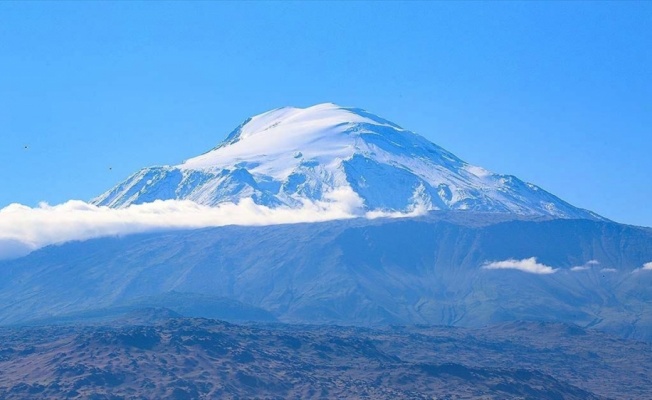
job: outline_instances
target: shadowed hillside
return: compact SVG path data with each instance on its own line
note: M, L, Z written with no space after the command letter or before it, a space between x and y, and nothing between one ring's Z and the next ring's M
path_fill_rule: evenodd
M6 328L0 329L0 397L5 399L52 398L134 399L289 398L327 398L354 397L379 399L476 398L496 399L515 398L559 399L644 398L651 396L652 354L647 344L619 339L597 332L563 324L511 323L479 330L437 327L394 327L375 330L358 328L276 325L233 325L215 320L167 318L167 312L150 310L160 322L149 325L133 325L149 313L141 313L113 326Z

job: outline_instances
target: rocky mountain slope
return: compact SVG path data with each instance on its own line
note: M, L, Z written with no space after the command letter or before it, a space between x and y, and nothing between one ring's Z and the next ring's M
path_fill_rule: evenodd
M427 399L433 398L482 399L571 399L650 398L652 355L649 344L619 339L598 332L569 325L513 322L479 330L436 327L390 327L374 330L357 328L272 325L233 325L217 321L198 319L170 318L164 310L156 310L159 321L148 325L115 323L111 326L0 328L0 396L4 399L58 398L81 399L157 399L267 398L271 399L320 398Z
M623 336L652 340L652 270L640 269L652 259L652 231L605 221L577 220L510 219L501 214L441 213L418 218L369 220L359 219L319 223L253 227L231 226L190 231L162 232L69 243L45 248L17 260L0 262L0 324L8 324L39 320L98 318L138 307L166 307L185 315L216 317L232 320L247 320L368 325L421 323L479 327L491 323L515 320L558 321L602 329ZM488 262L511 269L487 269Z

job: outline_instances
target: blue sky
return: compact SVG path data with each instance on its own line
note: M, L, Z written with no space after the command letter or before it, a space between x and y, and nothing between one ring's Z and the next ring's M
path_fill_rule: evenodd
M212 148L248 116L285 105L306 106L328 101L366 109L421 134L465 160L500 173L508 173L537 184L568 201L620 222L652 226L652 156L652 3L600 2L401 3L379 2L333 3L103 2L0 2L0 207L16 202L35 206L40 200L55 204L71 199L89 200L143 166L173 164Z

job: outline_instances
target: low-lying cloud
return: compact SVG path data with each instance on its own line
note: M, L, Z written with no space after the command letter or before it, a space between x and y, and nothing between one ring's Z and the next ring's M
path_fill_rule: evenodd
M591 260L582 265L574 266L570 268L570 271L576 272L589 270L593 267L600 265L600 262L596 260Z
M508 269L512 269L534 274L551 274L556 272L558 270L544 264L538 263L536 257L533 257L521 260L511 259L500 261L487 262L481 268L491 270Z
M642 267L636 269L632 272L647 271L652 271L652 262L646 262L648 263L644 263Z
M303 203L301 208L280 207L274 208L258 205L250 199L244 199L237 203L225 203L214 207L204 206L188 200L173 200L159 201L117 209L96 206L82 201L72 200L62 204L53 206L43 203L36 207L30 207L18 204L12 204L0 210L0 259L15 258L47 245L108 236L116 236L160 230L179 229L190 229L231 225L268 225L313 222L361 217L367 218L416 216L425 211L418 207L409 213L366 212L362 200L352 191L338 190L329 194L325 201Z

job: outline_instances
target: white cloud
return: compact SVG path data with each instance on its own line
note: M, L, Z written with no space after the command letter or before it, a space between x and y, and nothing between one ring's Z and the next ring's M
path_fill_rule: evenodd
M601 269L601 272L609 272L607 273L617 272L617 269L611 268L605 268Z
M633 273L641 271L652 271L652 262L648 262L644 264L643 265L643 266L632 271Z
M12 204L0 210L0 259L12 258L24 255L36 249L52 244L58 244L70 241L170 229L188 229L229 225L268 225L313 222L360 217L372 218L385 217L395 218L416 215L411 213L364 212L362 199L349 188L332 191L324 201L304 203L300 208L279 207L271 208L255 204L251 199L245 199L236 204L227 203L214 207L203 206L193 202L184 200L174 200L160 201L117 209L92 205L82 201L72 200L62 204L53 206L43 203L34 208L18 204Z
M601 263L600 262L596 260L591 260L582 265L571 267L570 270L574 272L584 271L588 270L592 267L597 266Z
M494 270L499 269L514 269L535 274L552 274L558 270L546 265L538 263L535 257L525 259L521 260L510 259L502 261L487 262L481 267L484 269Z

